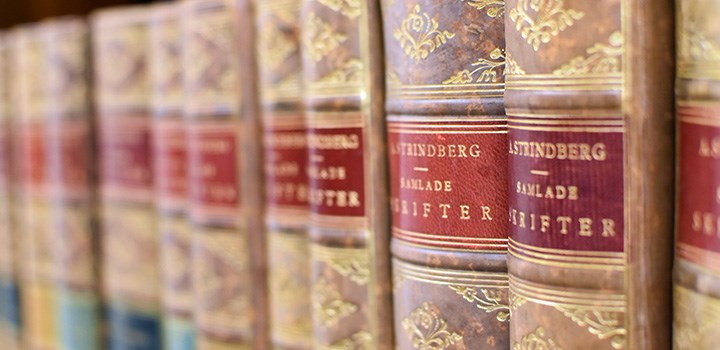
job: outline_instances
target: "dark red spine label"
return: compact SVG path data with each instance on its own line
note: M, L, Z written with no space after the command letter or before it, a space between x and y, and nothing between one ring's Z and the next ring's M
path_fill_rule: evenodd
M191 213L194 219L201 220L208 218L235 218L240 209L239 166L239 131L236 120L228 123L209 122L205 123L192 123L187 130L188 144L188 154L190 186L189 190Z
M19 125L18 145L16 151L19 165L18 178L18 182L27 190L41 188L45 183L46 170L45 153L45 135L43 127L40 122L24 122Z
M510 203L509 218L511 239L520 244L554 250L611 252L624 252L624 183L623 134L621 130L614 132L586 132L554 127L547 127L553 131L543 131L543 127L534 126L513 128L512 123L508 141L510 179L509 183ZM589 128L576 128L582 130Z
M678 107L678 196L677 253L679 257L699 264L707 268L720 271L720 212L720 107L695 106L689 104Z
M150 120L145 116L107 116L100 121L100 176L103 195L109 198L123 200L146 201L152 200L153 194L153 183Z
M55 125L56 129L51 142L50 152L56 152L50 155L50 173L52 178L51 183L55 186L54 190L62 192L64 196L71 197L86 196L90 189L90 181L88 168L90 164L90 149L91 145L90 134L90 127L87 121L83 119L67 120L61 121Z
M183 122L175 119L176 120L159 120L154 122L154 146L155 172L156 176L155 183L155 188L158 198L160 207L169 209L180 208L185 204L187 193L187 178L186 174L187 160L186 132Z
M309 154L308 175L310 187L309 200L311 212L318 215L334 216L361 217L365 215L363 129L359 127L355 128L309 128L308 133L308 146Z
M505 151L507 134L505 122L487 121L477 118L453 121L404 121L400 118L389 118L388 129L388 139L390 171L391 206L393 218L393 237L412 243L439 247L481 250L507 250L507 197L505 191L507 180L507 157Z
M303 209L308 206L308 180L307 161L308 157L307 142L307 131L304 126L290 127L278 126L270 126L266 131L264 136L266 188L268 206L280 209L284 208Z

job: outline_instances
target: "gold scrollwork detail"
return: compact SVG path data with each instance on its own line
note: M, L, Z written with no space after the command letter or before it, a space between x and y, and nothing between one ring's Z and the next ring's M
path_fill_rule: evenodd
M504 73L507 75L525 75L526 73L518 64L516 60L515 60L510 52L506 52L505 58L506 64Z
M296 41L290 38L279 28L275 25L267 25L260 33L258 52L259 58L263 64L267 64L268 68L278 68L289 57L298 51L298 46Z
M612 33L609 39L609 44L601 43L597 43L586 50L586 56L579 56L574 58L568 63L553 71L553 74L560 75L573 75L596 74L617 73L621 73L621 65L620 61L623 51L623 37L621 32L617 31Z
M564 9L564 0L549 0L545 1L531 0L519 0L517 6L508 13L516 28L532 47L536 52L541 44L548 43L553 37L558 35L562 31L574 25L575 21L579 20L585 16L583 12L571 9ZM537 14L533 17L528 11L531 10Z
M556 305L555 308L581 327L587 327L587 331L601 339L606 339L610 338L611 346L615 349L623 349L625 344L626 329L622 327L623 314L615 312L605 312L581 308L575 308L567 306Z
M444 44L455 36L455 34L445 30L439 30L439 23L428 14L421 11L420 5L416 5L411 13L403 20L400 28L395 29L393 33L395 38L404 50L404 53L417 62L428 57L428 55Z
M406 318L402 320L402 326L411 340L414 348L420 350L443 350L461 341L462 335L447 330L447 325L446 321L439 317L437 308L426 302L416 309Z
M348 316L359 309L355 304L342 300L342 296L339 291L335 288L324 278L320 278L313 286L312 297L312 305L314 314L324 326L329 327L336 325L338 321Z
M562 350L562 348L557 345L554 340L546 336L545 331L543 327L538 327L532 332L522 337L520 343L514 343L512 350Z
M339 84L350 83L362 82L362 75L364 66L361 60L354 58L345 62L334 70L318 80L319 83Z
M354 334L348 338L341 340L331 345L327 346L321 346L320 349L325 350L368 350L372 349L373 343L373 338L371 333L365 331L361 331Z
M501 17L504 13L504 8L505 0L460 0L479 10L485 10L486 14L490 17L494 18Z
M475 68L471 70L469 69L462 70L457 72L442 83L448 85L457 84L482 83L497 82L504 75L505 59L505 53L499 48L495 48L490 54L490 59L480 58L470 66Z
M303 28L304 32L303 37L303 48L309 57L316 62L320 61L328 54L349 38L346 35L336 32L334 28L328 23L323 20L313 13L307 15Z
M527 302L527 298L523 297L511 292L510 294L509 292L509 301L510 311L511 313L516 310Z
M501 322L508 322L510 315L510 307L503 302L502 294L500 290L492 290L485 288L480 289L481 296L475 288L465 286L449 285L448 287L469 302L476 303L477 308L488 313L496 312L496 319Z
M339 13L352 19L356 18L361 15L361 5L359 0L318 0L318 2Z

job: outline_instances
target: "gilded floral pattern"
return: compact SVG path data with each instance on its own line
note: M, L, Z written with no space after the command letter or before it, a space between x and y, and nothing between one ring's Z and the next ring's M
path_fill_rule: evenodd
M592 334L601 339L606 339L610 338L613 349L623 349L625 344L626 331L622 324L623 320L623 314L615 312L605 312L582 308L575 308L564 306L556 305L555 308L574 321L579 326L585 328Z
M353 19L358 17L361 13L361 5L359 0L317 0L322 4L333 10L346 16Z
M484 10L488 16L493 18L500 17L504 14L504 0L460 0L465 2L469 5L477 9L482 11Z
M515 23L515 27L533 48L536 52L542 44L547 43L561 32L570 27L578 20L584 17L584 13L576 10L564 8L564 0L519 0L517 6L509 11L510 20Z
M357 311L358 307L355 304L342 300L342 296L339 291L334 288L327 280L321 278L313 285L312 298L312 305L315 318L321 322L324 326L329 327L336 325L338 321Z
M467 302L476 303L477 308L487 313L496 312L496 319L501 322L508 322L510 315L510 307L503 301L503 297L501 291L496 289L490 289L484 288L480 289L480 294L475 288L464 286L450 285L448 287L464 298Z
M497 82L501 81L504 74L505 60L505 56L503 50L496 48L490 54L490 59L481 58L471 64L472 69L467 69L456 72L447 80L443 81L443 84L450 85L455 84L486 83Z
M394 30L393 35L403 49L405 54L417 62L426 58L439 47L455 36L455 34L445 30L439 30L439 23L428 14L421 11L420 5L416 5L413 10L402 22L401 27Z
M562 350L562 348L557 345L554 340L546 336L545 331L543 327L538 327L536 330L522 337L520 343L514 343L512 350Z
M602 43L597 43L586 50L586 55L575 57L568 63L553 71L553 73L559 75L575 75L596 74L621 73L621 59L623 51L623 37L621 32L615 32L610 36L608 44Z
M305 19L306 22L303 26L304 32L302 41L305 52L313 61L318 62L341 44L347 41L348 37L343 34L337 33L333 27L313 13L309 13Z
M437 308L426 302L420 307L415 310L406 318L402 320L402 326L411 340L414 348L420 350L443 350L462 341L462 336L454 332L448 331L446 321L439 317Z

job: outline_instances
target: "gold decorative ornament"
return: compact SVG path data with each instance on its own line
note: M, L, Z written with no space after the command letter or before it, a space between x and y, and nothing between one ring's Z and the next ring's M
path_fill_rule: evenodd
M455 34L445 30L438 30L439 26L438 22L427 14L421 11L420 5L416 5L411 13L403 20L400 28L395 29L393 33L395 38L404 50L404 53L417 62L426 58L438 48L454 37Z
M496 319L501 322L508 322L510 315L510 307L505 303L504 303L502 294L500 290L494 289L481 288L479 293L475 288L464 286L450 285L448 287L469 302L476 303L477 308L488 313L496 312Z
M574 25L576 21L584 17L584 13L576 10L564 8L564 0L549 0L545 1L531 0L519 0L517 6L511 10L508 14L512 22L516 23L515 27L533 48L537 52L541 45L547 43L562 31Z
M414 310L409 316L402 320L402 326L411 340L414 349L423 350L442 350L447 349L451 346L456 344L462 340L462 336L454 332L448 331L446 321L439 317L437 308L433 306L428 302L424 302L421 307Z
M472 70L468 69L455 72L453 76L442 82L446 85L477 83L488 83L501 81L504 74L505 60L505 55L502 49L496 48L490 54L490 59L481 58L471 64Z

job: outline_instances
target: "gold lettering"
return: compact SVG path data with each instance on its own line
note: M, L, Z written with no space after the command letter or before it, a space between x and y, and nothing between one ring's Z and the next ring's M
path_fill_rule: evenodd
M579 230L578 235L588 237L592 236L591 226L593 221L589 218L579 218L578 221L580 227Z
M561 224L560 234L567 234L568 230L567 231L567 227L571 220L571 218L566 216L561 216L556 218L557 222Z
M491 208L488 206L483 206L481 207L482 213L482 218L481 220L491 221L493 220L490 214Z
M603 227L602 237L614 237L616 234L614 228L615 224L614 220L610 219L603 219L601 220Z
M607 152L606 145L602 143L589 144L585 143L559 143L511 140L509 142L509 154L519 156L525 157L547 159L570 160L593 161L603 161L607 159Z
M460 219L467 220L471 219L470 218L470 207L467 205L460 205Z
M444 218L444 219L448 218L447 211L448 208L450 208L450 205L448 204L440 204L439 206L442 210L442 218Z

